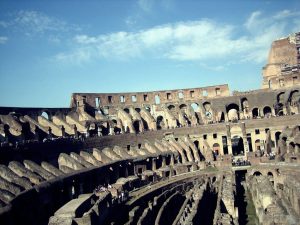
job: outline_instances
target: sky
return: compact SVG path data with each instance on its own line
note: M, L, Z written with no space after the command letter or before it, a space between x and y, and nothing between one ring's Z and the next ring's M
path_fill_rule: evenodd
M300 1L262 0L228 0L224 1L208 0L88 0L84 1L72 0L44 0L32 1L0 0L0 106L37 107L69 107L72 93L103 93L132 92L177 89L200 87L222 84L229 84L230 90L246 91L260 88L262 80L261 69L266 63L269 49L272 41L300 30Z

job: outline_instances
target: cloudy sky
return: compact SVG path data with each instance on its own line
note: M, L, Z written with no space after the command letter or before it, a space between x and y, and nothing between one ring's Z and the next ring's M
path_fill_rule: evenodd
M71 92L117 92L144 91L198 87L228 83L231 90L248 90L261 88L261 68L265 65L271 41L300 30L300 1L262 0L234 0L230 1L202 0L92 0L82 1L72 0L6 1L0 0L0 106L69 107Z

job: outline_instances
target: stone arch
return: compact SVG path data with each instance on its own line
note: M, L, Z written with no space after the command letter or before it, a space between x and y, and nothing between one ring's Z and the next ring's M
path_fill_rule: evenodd
M280 139L281 132L280 131L276 131L278 132L275 132L275 142L277 146L278 144L278 142Z
M262 173L259 171L255 171L254 173L253 171L253 176L262 176Z
M140 121L139 120L135 120L134 122L133 120L133 126L135 130L136 133L140 133L141 132Z
M230 104L226 106L226 111L228 115L228 120L231 121L235 121L239 119L239 106L235 103L230 103Z
M122 109L127 113L130 114L130 110L127 108Z
M288 100L289 106L290 114L298 114L299 112L299 107L300 103L299 105L300 99L300 92L298 90L294 90L292 91L291 92Z
M252 109L252 118L254 118L254 119L258 117L259 117L259 109L256 107Z
M186 104L182 104L178 107L181 109L184 109L188 106Z
M164 118L163 116L159 115L156 120L157 128L159 130L164 128L165 127Z
M231 138L232 146L232 151L233 155L244 155L245 153L243 141L243 138L241 137L242 136L236 135Z
M176 109L177 108L173 105L171 104L166 107L171 111Z
M193 108L194 112L199 112L200 108L199 109L199 104L197 103L192 103L191 106Z
M274 177L273 173L270 171L267 173L268 178L269 177Z
M275 114L278 116L283 116L284 115L283 106L285 106L281 103L277 103L275 106Z
M141 110L140 108L135 108L135 109L139 114Z
M248 99L245 97L244 96L241 100L241 103L242 109L244 112L247 111L246 113L248 113L249 106Z
M261 150L260 139L256 139L258 140L255 140L255 149L256 151L260 151Z
M205 102L202 104L204 109L205 115L208 120L212 120L213 118L213 113L211 107L211 103L209 102Z
M289 145L289 152L292 153L293 153L295 149L295 145L294 142L290 142Z
M218 143L214 143L213 146L213 152L216 154L214 155L219 155L220 153L220 145Z
M272 115L272 111L270 106L265 106L263 109L264 117L266 118L270 118Z
M283 105L284 101L284 98L285 92L281 92L277 94L276 99L277 103L282 103Z

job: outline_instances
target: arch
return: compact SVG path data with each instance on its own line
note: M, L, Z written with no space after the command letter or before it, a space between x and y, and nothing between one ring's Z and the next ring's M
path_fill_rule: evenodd
M182 104L178 107L181 109L186 109L187 105L186 104Z
M220 145L218 143L214 143L213 146L213 152L216 154L214 155L219 155L220 153Z
M122 109L127 113L129 114L130 112L131 111L127 108Z
M137 120L136 119L133 123L133 126L136 132L136 133L140 133L141 132L140 125L139 121Z
M259 171L255 171L253 174L253 176L262 176L262 173Z
M235 121L239 119L239 106L237 104L233 103L232 103L228 105L227 104L226 111L228 115L228 120L231 121Z
M171 104L172 105L168 105L168 107L167 107L170 111L175 110L175 106Z
M141 110L140 108L135 108L135 109L139 114Z
M204 101L203 106L205 113L205 115L207 119L211 120L213 115L212 116L212 111L210 102L205 102Z
M235 103L230 103L230 104L226 106L226 110L228 114L229 110L234 109L238 111L239 111L239 106Z
M211 109L211 103L209 102L205 102L204 101L203 106L206 112L208 109Z
M283 108L284 105L281 103L277 103L275 106L275 114L278 116L283 116L284 115Z
M158 131L159 130L164 128L164 120L163 116L159 115L157 118L156 122L157 126Z
M195 103L192 103L191 106L193 108L194 112L199 112L199 104Z
M237 135L235 136L233 136L231 140L232 142L232 151L233 155L244 155L244 149L243 138Z
M246 112L247 114L248 112L249 106L248 99L245 97L241 99L241 102L242 110Z
M261 149L260 139L256 139L258 140L255 140L255 149L256 151L260 151Z
M270 170L267 174L268 177L274 177L272 172Z
M294 142L290 142L289 145L289 149L290 153L293 152L294 152L295 146Z
M281 93L277 94L276 101L277 99L277 103L284 103L284 96L285 92L279 92Z
M266 118L270 118L272 116L272 112L271 107L267 106L266 105L263 109L264 117Z
M254 119L258 117L259 117L259 112L258 108L253 108L252 111L252 118L254 118Z

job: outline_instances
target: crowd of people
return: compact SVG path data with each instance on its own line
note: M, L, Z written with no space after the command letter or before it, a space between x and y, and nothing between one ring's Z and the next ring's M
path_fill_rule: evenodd
M233 160L232 162L232 166L250 166L251 164L249 160L239 159L235 160L237 161Z

